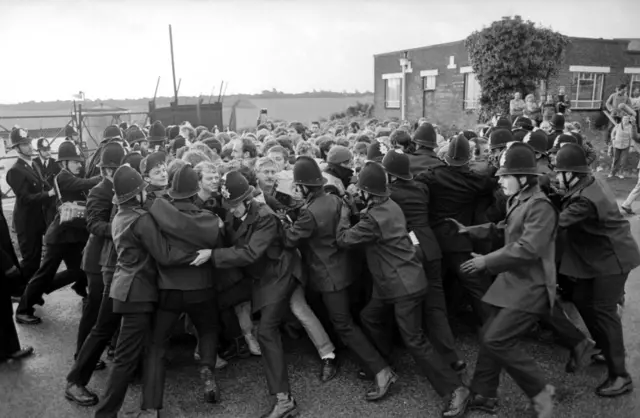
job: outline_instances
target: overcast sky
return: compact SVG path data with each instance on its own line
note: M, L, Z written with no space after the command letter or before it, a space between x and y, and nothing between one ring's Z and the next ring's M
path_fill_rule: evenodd
M172 90L168 25L172 23L177 77L182 79L180 95L208 95L223 80L229 82L227 93L254 93L275 88L286 93L319 90L373 90L373 54L464 39L470 32L504 16L517 14L571 36L614 38L619 37L640 37L640 1L560 0L515 1L469 0L190 0L0 0L0 53L0 103L70 99L72 94L81 90L91 99L151 97L158 77L162 76L158 95L171 96Z

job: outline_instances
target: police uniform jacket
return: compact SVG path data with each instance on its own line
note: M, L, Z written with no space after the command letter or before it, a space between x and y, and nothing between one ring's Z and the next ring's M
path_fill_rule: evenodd
M446 165L437 155L434 150L422 147L420 147L412 154L408 154L410 161L410 171L414 176L427 170L434 167Z
M435 167L417 176L416 180L425 183L428 187L430 192L429 209L429 220L443 252L469 252L473 250L472 242L468 237L455 234L451 234L444 220L451 217L466 226L473 225L477 205L483 200L490 201L494 188L495 182L491 179L473 172L467 166L455 167L445 165Z
M114 194L112 181L104 177L101 182L90 190L87 199L86 219L87 225L87 229L90 235L84 249L81 267L85 272L89 273L100 274L101 270L100 257L105 241L111 240L111 214L113 207L113 202Z
M144 205L145 210L149 210L153 204L156 199L161 198L165 198L168 196L166 187L155 186L150 184L146 188L147 196Z
M45 206L49 203L55 201L55 197L49 196L48 192L50 189L45 182L42 176L35 169L25 161L19 158L9 170L6 177L7 183L13 190L16 196L13 214L13 222L15 227L16 233L20 235L25 234L44 234L47 227L46 223Z
M79 218L60 224L60 213L58 212L53 221L47 230L44 239L45 244L49 245L73 243L80 243L85 244L89 236L87 225L85 218ZM64 168L56 177L61 196L61 203L68 202L86 202L86 197L89 191L100 182L101 177L97 176L88 179L84 179L76 176Z
M32 161L34 165L37 165L47 185L48 190L53 186L53 180L55 177L61 170L60 166L54 158L49 158L45 161L40 157L35 157ZM51 199L49 202L45 203L45 220L48 226L52 222L55 217L56 211L55 199Z
M549 312L555 300L556 283L555 244L558 221L558 214L546 195L536 185L527 187L517 194L509 198L506 219L498 224L486 224L469 228L469 235L475 239L493 239L497 236L504 239L504 247L485 255L486 268L489 273L498 276L482 299L485 303L502 308L509 308L531 313L542 314Z
M566 232L559 272L564 275L574 278L585 279L628 273L640 264L640 253L638 246L631 233L629 222L621 216L615 197L608 186L590 176L582 180L564 196L559 224Z
M304 264L308 269L307 276L310 288L319 292L333 292L343 290L353 282L354 277L351 273L349 259L349 252L338 247L336 239L336 232L340 218L341 208L343 203L340 198L332 194L328 194L322 188L309 196L300 210L296 221L291 225L284 227L284 242L286 247L293 249L300 248Z
M407 230L413 232L419 242L425 261L440 260L442 256L439 245L434 233L429 224L429 215L428 211L429 201L429 189L425 184L414 181L398 180L390 184L391 193L390 198L399 205L405 217L407 224Z
M276 214L266 204L252 201L244 218L241 222L234 219L233 215L228 214L226 221L226 234L232 246L216 249L212 253L212 261L217 268L242 267L246 278L251 278L253 283L252 298L252 306L254 311L258 311L264 307L277 303L290 296L290 290L294 280L302 281L302 273L300 257L297 251L284 247L282 237L282 225Z
M356 225L350 228L348 218L342 218L339 227L337 237L338 245L344 248L363 246L366 254L367 264L373 278L373 298L391 302L407 298L420 296L426 293L427 285L426 277L422 265L419 260L406 228L406 222L400 206L391 199L387 199L383 202L367 208Z
M157 280L158 276L157 265L173 265L188 264L196 258L196 252L186 252L178 247L169 245L161 233L152 217L140 207L138 201L130 201L121 206L112 223L112 234L118 256L117 263L110 290L110 297L119 302L145 304L149 308L153 309L152 304L158 301L158 289Z
M0 211L0 249L2 252L3 261L1 267L4 272L14 266L20 269L20 265L11 239L10 230L4 215L4 211ZM0 207L2 204L2 192L0 189Z
M195 253L201 249L212 249L217 247L219 243L219 218L210 212L200 209L190 201L182 200L171 202L165 199L156 199L149 212L168 241L170 246L181 248L186 252ZM214 276L212 266L208 263L199 266L181 265L171 266L159 265L159 276L158 285L161 290L201 291L209 289L214 290Z

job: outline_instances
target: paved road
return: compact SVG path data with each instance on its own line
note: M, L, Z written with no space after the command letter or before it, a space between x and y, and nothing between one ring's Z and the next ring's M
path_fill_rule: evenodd
M92 416L92 409L77 407L64 400L65 377L71 366L77 325L80 314L80 301L73 292L65 289L47 298L46 305L38 310L44 321L42 325L34 327L18 326L22 343L36 346L36 354L22 363L0 365L0 418L76 418ZM317 380L318 362L312 346L306 341L286 342L287 359L293 392L298 401L303 417L439 417L441 402L424 377L418 374L412 360L401 350L398 356L398 371L401 379L390 398L378 404L370 404L362 399L367 385L355 378L356 367L351 361L345 360L338 378L324 386ZM216 406L202 403L195 363L191 358L192 346L182 345L172 349L175 357L168 373L165 397L165 417L226 417L231 418L256 417L269 408L271 400L267 393L259 359L239 360L217 375L223 394L223 403ZM597 398L592 391L603 379L605 369L601 366L592 366L576 376L564 374L564 366L568 353L564 350L551 344L534 341L525 341L528 350L539 362L559 392L556 417L579 418L597 417L640 418L640 390L619 399L609 400ZM625 342L628 350L629 371L640 385L640 268L632 273L627 284L627 305L624 315ZM509 377L503 375L501 387L502 408L498 416L512 418L525 417L528 401ZM467 332L460 332L457 339L467 361L474 365L477 346L474 336ZM139 405L140 385L130 389L124 410L133 410ZM99 393L103 391L108 371L96 372L90 387ZM635 237L640 239L640 221L634 217L632 223ZM469 413L467 417L482 417L481 413Z

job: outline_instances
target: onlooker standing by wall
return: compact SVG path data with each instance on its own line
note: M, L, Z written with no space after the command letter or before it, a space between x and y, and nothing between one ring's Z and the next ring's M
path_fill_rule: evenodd
M543 121L550 121L556 113L556 104L552 94L546 94L546 101L543 102L541 106L542 108L542 113Z
M514 98L510 102L510 112L511 122L513 122L518 116L522 116L524 111L526 107L525 101L523 100L520 92L514 92Z
M630 99L631 104L631 108L636 112L636 126L640 126L640 88L635 88L633 91L632 97Z
M542 110L540 104L536 102L534 93L529 93L525 98L525 108L523 112L524 116L536 122L536 126L539 126L542 121Z
M560 113L564 115L571 113L570 106L571 106L569 97L566 95L564 87L560 87L558 94L558 99L556 103L556 109L557 113Z
M612 146L613 160L611 170L608 177L610 178L617 174L618 178L625 178L621 171L624 167L633 141L637 141L638 137L637 127L631 122L631 116L626 115L622 117L622 122L614 127L612 134Z

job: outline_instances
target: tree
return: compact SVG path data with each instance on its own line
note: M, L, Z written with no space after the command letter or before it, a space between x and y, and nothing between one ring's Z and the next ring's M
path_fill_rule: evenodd
M480 104L479 121L486 121L495 113L508 114L510 101L517 90L524 95L534 91L542 80L546 81L557 75L562 65L569 38L548 28L538 27L531 21L523 21L519 15L513 18L504 18L479 31L473 32L465 41L465 46L469 54L471 64L482 90Z

